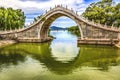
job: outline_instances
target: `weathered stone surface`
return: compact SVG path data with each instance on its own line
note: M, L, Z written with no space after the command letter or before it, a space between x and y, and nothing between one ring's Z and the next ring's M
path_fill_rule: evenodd
M3 47L9 45L16 43L16 41L14 40L0 40L0 47Z
M50 26L54 20L62 16L65 16L70 18L74 21L75 21L78 26L79 26L81 37L81 39L109 39L109 40L114 39L120 39L120 30L118 29L110 28L103 26L105 25L96 24L93 22L89 21L86 19L82 17L77 14L75 14L77 13L72 11L74 10L70 10L66 8L59 6L56 7L52 9L42 16L42 18L37 21L29 26L28 28L17 30L5 32L0 33L0 37L7 39L14 39L26 42L31 42L36 40L36 42L41 41L41 42L47 40L48 40L48 31ZM32 39L34 40L29 40Z

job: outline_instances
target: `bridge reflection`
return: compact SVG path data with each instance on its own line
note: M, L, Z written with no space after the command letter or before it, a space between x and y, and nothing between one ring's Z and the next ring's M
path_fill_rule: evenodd
M49 70L50 71L57 74L61 74L60 75L72 73L75 69L79 68L82 69L82 67L92 67L97 69L102 70L104 71L109 70L109 66L115 66L119 64L120 64L120 50L117 49L112 47L94 46L80 46L80 48L79 52L75 58L71 60L66 63L64 63L61 61L56 60L55 57L52 56L52 51L51 44L50 42L48 43L39 44L31 43L33 44L28 43L24 43L16 44L9 46L0 49L0 65L1 71L3 67L2 67L3 65L7 67L7 66L14 65L19 65L20 62L24 62L23 63L26 61L26 57L31 57L31 58L36 60L40 62L38 63L42 63L42 65L46 66Z

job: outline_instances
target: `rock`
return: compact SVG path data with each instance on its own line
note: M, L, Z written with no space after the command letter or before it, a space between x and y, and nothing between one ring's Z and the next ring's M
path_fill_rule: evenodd
M12 44L16 43L16 41L12 40L0 40L0 47L6 46Z

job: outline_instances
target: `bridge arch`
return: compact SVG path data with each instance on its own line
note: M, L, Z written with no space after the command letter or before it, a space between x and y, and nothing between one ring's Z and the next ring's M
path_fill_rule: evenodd
M20 42L41 42L49 40L48 33L49 28L53 21L58 18L62 16L65 16L72 19L72 20L76 22L76 23L79 27L80 32L81 36L82 37L78 39L78 43L82 44L86 43L84 44L111 44L109 45L114 44L118 44L120 41L120 28L115 28L112 26L108 26L93 22L94 21L90 21L87 19L83 18L83 17L78 15L76 11L75 13L71 8L71 10L66 7L64 7L60 5L56 6L54 8L50 8L50 10L45 13L40 19L35 22L31 23L28 27L21 29L0 32L0 37L4 39L14 39Z
M40 26L40 28L38 33L39 35L37 36L41 39L46 39L48 37L48 33L50 25L58 18L64 16L69 18L73 20L74 22L75 20L75 22L79 28L80 33L82 40L83 38L83 32L81 28L81 25L80 25L78 20L76 19L76 15L75 17L72 13L70 13L65 10L58 9L56 10L55 10L49 13L45 16L45 20Z

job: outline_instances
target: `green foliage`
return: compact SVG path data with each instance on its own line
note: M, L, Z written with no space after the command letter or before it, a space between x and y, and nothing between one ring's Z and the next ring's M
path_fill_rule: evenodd
M42 17L41 21L45 21L46 18L44 17Z
M42 20L40 21L44 21L45 19L46 18L42 16L44 15L41 15L36 18L34 18L34 22L35 22L40 19Z
M0 30L6 30L15 29L22 28L24 25L25 20L24 11L23 13L21 9L14 10L11 8L9 8L5 9L4 7L0 7Z
M82 14L84 17L90 19L88 20L93 20L97 23L105 24L109 26L115 25L113 26L118 27L120 26L120 3L115 5L116 4L112 1L114 0L102 0L96 3L93 3L88 6L88 8L86 8L85 12Z
M72 26L68 28L68 31L73 34L79 36L80 36L80 34L79 27L77 26Z
M48 36L48 37L53 38L55 37L50 34L51 29L49 27Z

